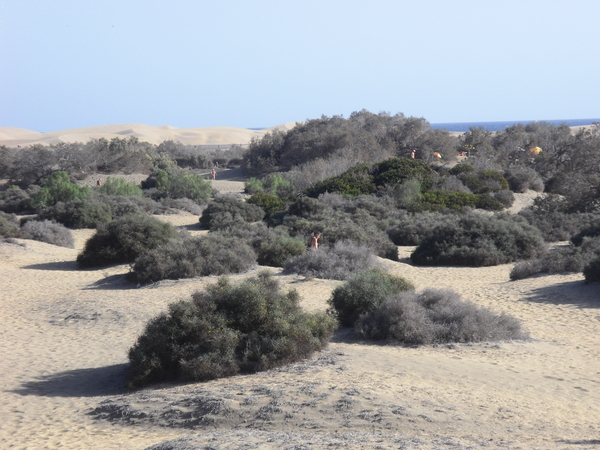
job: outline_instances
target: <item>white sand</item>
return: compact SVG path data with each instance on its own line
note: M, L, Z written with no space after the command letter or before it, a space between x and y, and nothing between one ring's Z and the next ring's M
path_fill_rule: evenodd
M482 268L438 267L413 267L408 260L412 248L400 247L400 262L381 260L387 269L410 280L420 289L430 287L454 289L469 301L518 317L534 340L525 342L408 348L355 342L345 331L336 335L328 349L311 361L287 369L196 384L151 389L129 394L123 387L128 351L148 319L163 311L170 302L187 297L216 277L164 282L137 289L122 277L129 271L126 265L96 270L78 270L74 259L94 230L75 230L77 250L67 249L28 240L0 244L0 354L0 405L0 449L142 449L166 440L192 434L188 448L236 448L251 444L258 448L284 448L302 444L309 448L435 448L585 449L600 448L600 284L585 285L581 274L542 276L510 283L510 265ZM234 412L211 427L193 429L164 427L183 402L202 397L220 398ZM339 281L277 275L283 285L298 289L308 310L326 310L328 297ZM102 421L89 413L116 409L147 414L134 425L124 425L125 420ZM193 229L199 217L189 214L161 217L176 225ZM220 181L223 191L241 191L241 181Z

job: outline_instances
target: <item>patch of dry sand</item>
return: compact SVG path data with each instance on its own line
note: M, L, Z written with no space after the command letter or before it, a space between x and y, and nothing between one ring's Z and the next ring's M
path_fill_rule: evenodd
M25 240L0 244L0 381L0 448L29 449L140 449L192 434L185 440L155 448L404 448L600 449L600 284L584 285L581 274L555 275L509 282L510 265L482 268L412 266L408 258L413 248L400 247L400 262L381 260L387 269L412 281L420 289L430 287L455 289L468 301L519 317L534 340L525 342L408 348L357 342L347 330L338 331L328 349L305 362L278 370L197 384L165 385L129 394L124 387L127 352L149 319L163 311L170 302L186 297L217 278L213 277L163 282L138 289L124 279L128 265L95 270L78 270L74 259L93 230L76 230L76 250ZM281 275L279 270L271 269L284 286L299 289L305 309L325 311L330 293L341 282ZM186 214L160 217L180 227L196 229L198 216ZM231 277L237 281L253 272Z

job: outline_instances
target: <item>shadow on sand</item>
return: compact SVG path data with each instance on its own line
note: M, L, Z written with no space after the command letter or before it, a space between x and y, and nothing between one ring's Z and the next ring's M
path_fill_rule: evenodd
M87 286L84 290L126 290L138 288L137 287L136 283L131 282L126 279L126 274L118 274L114 275L111 275L97 281Z
M24 266L23 265L22 269L36 270L59 271L76 271L80 270L76 261L62 261L60 262L54 262L35 264Z
M50 397L91 397L127 394L126 379L128 364L119 364L103 367L71 370L43 376L37 380L24 383L20 388L10 391L25 396L32 395Z
M554 284L536 289L529 295L522 299L529 301L559 305L568 304L586 308L600 308L600 283L595 283L585 284L583 280L579 281L571 281L558 284Z

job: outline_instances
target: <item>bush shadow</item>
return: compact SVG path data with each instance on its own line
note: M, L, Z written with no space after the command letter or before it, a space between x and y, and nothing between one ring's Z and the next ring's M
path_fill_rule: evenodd
M582 281L577 280L541 287L532 291L529 295L525 296L523 300L535 302L559 305L564 304L568 304L580 307L591 308L600 308L600 283L594 283L587 284Z
M35 264L24 266L21 268L26 269L34 270L63 271L78 271L79 269L76 261L62 261L60 262L54 262Z
M20 388L9 391L23 396L30 395L48 397L92 397L118 395L127 393L126 378L129 364L119 364L97 368L91 368L71 370L43 376L34 381L24 382Z
M131 282L126 279L126 274L117 274L115 275L110 275L87 286L84 290L125 290L134 289L138 287L135 283Z

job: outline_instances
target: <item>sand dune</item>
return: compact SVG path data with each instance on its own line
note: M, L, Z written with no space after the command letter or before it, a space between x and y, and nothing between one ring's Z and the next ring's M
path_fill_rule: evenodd
M227 127L179 128L168 126L154 126L143 124L124 124L88 127L41 133L20 128L8 127L0 127L0 145L11 147L39 144L46 145L61 143L87 142L93 139L105 138L109 140L116 137L121 138L136 137L141 141L159 144L166 140L178 141L187 145L215 145L248 144L253 137L260 137L274 129L281 129L285 130L293 128L295 123L284 124L259 130L251 130L243 128Z
M309 361L267 372L195 384L158 386L129 394L124 387L127 352L148 320L164 310L170 302L186 297L217 278L213 277L168 281L140 288L125 281L128 265L92 270L78 270L74 258L95 230L75 230L76 249L67 249L29 240L0 243L0 381L0 448L31 449L143 449L157 444L156 449L320 448L509 449L600 449L600 284L585 285L581 274L542 276L510 283L510 265L480 268L444 267L417 267L410 264L410 247L399 248L400 262L380 260L387 270L411 280L420 289L430 287L454 289L471 302L518 317L532 337L531 341L414 347L398 347L356 341L348 329L337 332L329 347ZM304 309L325 311L330 293L341 282L284 275L277 269L270 269L284 286L298 289ZM198 216L184 214L158 217L193 231L198 225ZM216 188L231 192L241 191L242 182L221 180ZM256 271L231 277L237 281ZM531 194L519 200L526 205Z

